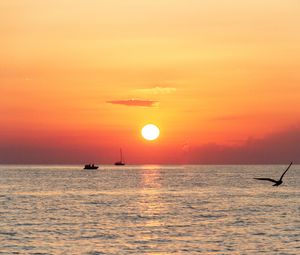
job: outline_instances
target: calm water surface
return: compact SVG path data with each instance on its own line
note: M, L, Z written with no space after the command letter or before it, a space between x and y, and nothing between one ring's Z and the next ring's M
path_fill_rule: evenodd
M2 166L0 168L0 254L88 254L92 255L103 254L147 254L151 255L178 254L300 254L300 166L293 166L286 174L283 185L279 187L271 187L272 183L253 180L252 177L262 177L279 178L286 166L136 166L117 167L104 166L95 171L82 170L80 166Z

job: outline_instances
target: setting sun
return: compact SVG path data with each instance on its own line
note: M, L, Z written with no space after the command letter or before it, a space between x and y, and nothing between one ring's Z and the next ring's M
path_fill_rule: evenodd
M160 133L160 131L158 127L152 124L148 124L146 125L142 128L142 132L141 132L144 139L151 141L157 139L159 137Z

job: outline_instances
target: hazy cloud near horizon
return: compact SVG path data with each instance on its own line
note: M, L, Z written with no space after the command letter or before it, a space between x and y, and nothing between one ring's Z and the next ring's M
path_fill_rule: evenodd
M128 100L117 100L107 101L107 103L114 104L129 106L144 107L154 107L158 102L159 101L147 100L130 99Z
M300 163L300 127L297 127L270 134L261 139L257 139L253 138L249 139L244 143L240 145L234 145L230 146L214 143L203 145L198 147L190 148L186 156L189 163L214 164L283 164L292 161Z

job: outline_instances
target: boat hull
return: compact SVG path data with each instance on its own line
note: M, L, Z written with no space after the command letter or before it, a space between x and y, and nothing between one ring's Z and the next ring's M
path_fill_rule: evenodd
M98 166L92 165L85 165L84 168L86 170L94 170L98 169Z
M122 162L116 162L115 165L118 166L124 166L126 164Z

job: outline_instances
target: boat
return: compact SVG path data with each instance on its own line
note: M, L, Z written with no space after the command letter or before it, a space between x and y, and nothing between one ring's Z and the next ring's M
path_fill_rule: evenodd
M120 149L120 161L115 162L115 165L118 166L124 166L125 164L124 160L123 159L122 149Z
M84 167L84 169L91 170L99 169L97 168L100 167L93 164L86 164Z

